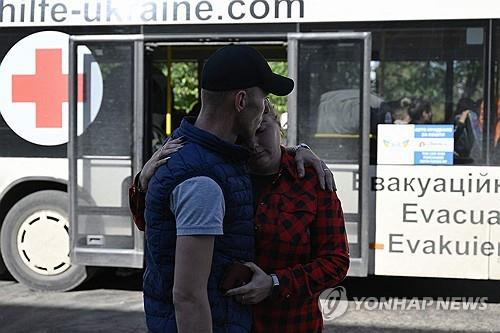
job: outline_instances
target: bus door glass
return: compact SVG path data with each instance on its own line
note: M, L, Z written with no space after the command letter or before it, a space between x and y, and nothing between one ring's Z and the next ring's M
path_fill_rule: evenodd
M143 43L141 35L121 35L119 36L71 36L70 43L69 65L70 70L69 105L70 138L68 146L68 156L70 167L70 212L71 256L72 262L77 264L125 267L142 267L143 241L142 233L135 228L131 220L128 202L128 190L134 173L142 162L142 93ZM102 100L98 109L89 107L98 100ZM86 54L82 56L82 50L86 50Z
M350 247L351 259L350 275L366 276L368 264L368 244L367 205L369 150L369 110L371 101L369 76L370 72L371 38L370 33L304 33L289 35L288 58L290 75L296 81L296 88L289 99L288 130L288 144L294 144L303 142L308 144L328 165L334 174L339 196L342 202Z

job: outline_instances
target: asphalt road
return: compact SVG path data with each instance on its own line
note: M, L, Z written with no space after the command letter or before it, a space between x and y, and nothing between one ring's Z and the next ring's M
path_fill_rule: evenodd
M397 333L424 332L500 332L500 281L474 281L466 280L372 277L363 279L349 277L342 285L346 291L346 303L337 303L332 309L341 315L327 323L325 332L382 332ZM76 290L64 293L53 293L33 292L9 278L0 278L0 332L146 332L140 287L140 271L120 271L107 269ZM441 303L441 308L437 310L437 300L445 302L447 297L472 297L479 301L475 310L463 310L463 302L457 302L455 308L450 302L448 309L444 309L446 303ZM400 303L385 303L386 309L380 310L383 303L398 298ZM423 299L429 303L423 310Z

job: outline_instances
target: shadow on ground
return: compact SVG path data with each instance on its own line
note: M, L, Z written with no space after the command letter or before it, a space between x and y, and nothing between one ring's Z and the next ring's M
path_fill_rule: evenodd
M405 297L409 298L414 297L484 297L488 297L488 303L500 303L500 293L498 292L500 285L500 281L488 280L479 280L457 279L401 277L377 276L370 276L368 277L348 277L340 284L347 289L347 295L350 300L354 297Z
M91 277L80 286L73 291L80 291L100 289L110 289L130 291L142 291L142 279L143 269L111 268L97 268Z
M375 327L371 326L369 327L365 327L346 325L338 325L326 326L323 333L334 333L338 332L345 333L442 333L446 332L461 333L485 333L493 331L475 330L464 330L460 331L454 330L440 330L432 328L426 329L405 328Z
M0 304L0 326L2 332L30 333L47 332L146 332L144 315L142 311L97 310L87 309L72 309L57 307L46 307L11 305Z

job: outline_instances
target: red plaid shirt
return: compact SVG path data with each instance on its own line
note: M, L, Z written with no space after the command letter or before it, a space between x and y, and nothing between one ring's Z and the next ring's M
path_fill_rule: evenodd
M279 174L273 182L264 188L259 197L255 219L256 237L256 264L269 273L275 273L280 281L279 293L268 298L254 307L254 332L320 332L323 326L322 317L318 307L318 296L323 290L334 286L342 281L346 275L349 265L349 252L341 204L335 192L331 193L320 189L317 177L313 169L307 169L304 178L299 178L296 172L296 164L293 156L282 148L282 160ZM130 206L134 220L139 229L144 230L144 195L134 185L129 192ZM138 185L136 176L134 184Z
M318 306L318 297L323 290L334 286L342 281L346 275L349 265L349 252L341 204L335 192L331 193L320 189L318 179L313 169L308 169L302 179L297 176L295 158L283 148L280 171L275 180L264 188L258 200L255 222L256 236L256 264L268 273L276 273L280 282L279 292L254 306L254 332L321 332L323 325L322 316Z

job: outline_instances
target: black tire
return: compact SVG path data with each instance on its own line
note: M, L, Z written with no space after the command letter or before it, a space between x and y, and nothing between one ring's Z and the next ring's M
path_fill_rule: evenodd
M0 277L2 277L6 276L8 272L2 259L0 255Z
M34 290L47 291L67 291L79 286L88 276L86 267L73 265L69 261L68 205L69 201L68 194L60 191L48 190L34 193L23 198L10 209L2 225L0 236L1 253L5 264L11 275L19 282ZM42 265L51 263L51 259L62 264L57 266L51 265ZM45 237L47 233L51 238ZM37 249L44 249L38 252Z

